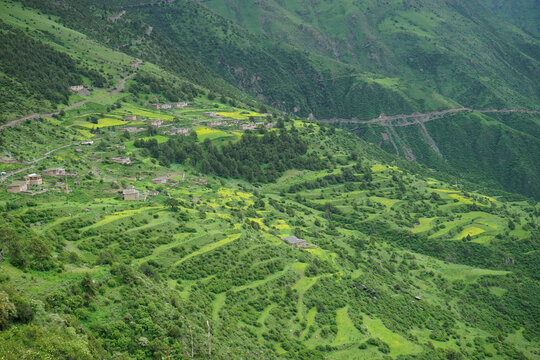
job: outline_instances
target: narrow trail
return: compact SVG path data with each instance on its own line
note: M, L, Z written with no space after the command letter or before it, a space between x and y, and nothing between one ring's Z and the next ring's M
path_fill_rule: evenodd
M133 46L141 43L146 40L146 37L151 35L152 31L153 31L153 27L149 25L145 33L146 34L140 37L140 38L129 43L123 44L118 46L117 49L118 50L129 46Z
M81 144L78 142L74 142L76 143L67 144L54 149L47 152L41 157L37 159L36 159L31 163L32 165L22 168L8 172L7 173L7 174L2 177L0 177L0 182L4 182L5 181L10 177L19 173L24 172L33 168L37 165L37 163L47 158L52 154L60 150L71 146L76 146Z
M410 114L401 114L389 116L382 114L379 117L368 120L359 120L358 118L344 119L339 118L323 119L317 120L326 123L349 123L372 124L379 124L383 126L390 126L392 121L399 120L405 120L405 122L401 122L396 124L392 124L392 126L409 126L434 120L449 114L453 114L463 112L497 113L508 114L513 113L517 113L540 114L540 111L535 110L517 109L482 109L460 108L454 108L456 109L451 109L421 113L417 112Z
M135 63L129 65L135 69L132 73L121 79L119 83L116 88L108 93L97 98L88 99L75 103L64 108L63 111L67 111L75 109L80 107L84 105L89 102L93 102L101 100L112 95L118 94L125 89L127 81L131 79L137 75L139 68L143 60L137 59ZM22 123L28 120L45 117L52 117L56 115L60 114L60 110L55 112L36 114L30 114L21 118L15 119L8 122L0 126L0 131L8 127L12 127Z

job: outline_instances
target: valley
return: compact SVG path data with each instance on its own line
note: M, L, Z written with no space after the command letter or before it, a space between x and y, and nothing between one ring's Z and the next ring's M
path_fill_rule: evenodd
M506 22L491 30L496 17L478 15L483 5L452 0L445 3L348 1L304 1L251 3L238 1L26 0L0 0L0 315L0 359L382 359L538 359L540 355L540 295L539 114L535 73L537 39ZM432 51L456 51L449 64L433 55L414 65L398 54L413 43L407 41L392 54L386 48L406 32L420 38L415 56ZM462 42L499 41L500 53L465 50L453 41L441 44L458 23L465 29ZM458 64L466 64L460 80L447 76ZM419 79L415 65L432 74L431 82ZM358 45L374 55L368 62Z

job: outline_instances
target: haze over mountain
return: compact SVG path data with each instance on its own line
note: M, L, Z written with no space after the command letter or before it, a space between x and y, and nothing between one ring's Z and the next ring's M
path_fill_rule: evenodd
M540 355L540 204L540 48L537 1L311 0L141 1L137 0L0 0L0 359L426 359L537 359Z

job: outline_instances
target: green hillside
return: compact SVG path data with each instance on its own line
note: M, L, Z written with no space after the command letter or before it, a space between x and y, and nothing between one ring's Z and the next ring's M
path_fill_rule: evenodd
M538 36L540 36L540 2L533 0L522 0L509 2L498 0L484 0L483 2L485 6L503 18L513 23L517 26L527 31L531 34Z
M128 0L96 1L0 1L0 69L0 73L18 86L2 85L15 107L0 96L0 327L0 359L487 359L536 359L540 354L540 262L540 205L530 197L538 195L538 118L536 114L459 112L407 127L400 121L348 124L349 131L302 117L321 108L329 117L389 114L457 107L461 104L410 78L387 77L371 72L327 82L320 80L357 70L358 64L347 64L248 32L195 1L142 5ZM535 95L516 91L516 104L526 105ZM66 86L87 85L86 91L73 93ZM503 180L510 192L499 189Z

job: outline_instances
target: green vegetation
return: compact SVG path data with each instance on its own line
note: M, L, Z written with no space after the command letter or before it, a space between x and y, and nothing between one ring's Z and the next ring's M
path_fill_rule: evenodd
M355 91L339 82L324 86L321 78L355 70L355 64L344 65L288 46L276 46L228 22L197 2L181 0L170 4L129 8L116 22L107 19L132 0L92 1L0 1L1 36L15 36L28 46L28 61L15 62L12 42L7 57L8 75L29 86L41 75L52 83L107 81L88 95L62 96L64 89L46 94L52 110L52 95L64 102L56 116L43 116L0 129L1 178L0 201L0 358L111 359L431 359L535 359L540 351L540 262L540 207L534 200L488 186L496 171L508 171L505 187L537 195L537 119L532 114L454 115L424 124L445 157L441 161L426 141L416 143L413 127L394 127L398 149L402 154L408 146L418 158L437 170L390 155L387 142L376 146L343 129L288 115L280 110L300 106L302 115L320 109L332 114L375 116L384 108L413 112L425 98L429 109L456 103L407 79L363 74L358 80L344 79ZM393 13L376 25L385 33L408 33L431 38L439 20L418 12L406 1L409 12ZM343 1L343 10L364 6L369 14L394 6L395 2L376 4ZM286 19L307 21L313 14L302 10L298 1L290 1ZM19 194L12 186L31 173L42 174L43 184L31 184ZM374 124L352 129L372 142L386 129ZM255 94L269 103L286 95L291 98L270 109L254 98ZM281 238L291 235L306 240L306 247L294 247ZM455 178L454 169L470 169L469 181ZM515 105L535 100L524 93L516 92ZM473 3L455 10L464 17L477 6ZM495 156L477 155L486 149L501 151ZM48 64L36 51L41 49L55 64ZM347 31L347 23L333 22L335 27ZM155 28L141 41L149 23ZM247 2L244 11L252 11L257 6ZM65 168L66 174L54 175L57 167ZM479 92L477 100L490 97Z

